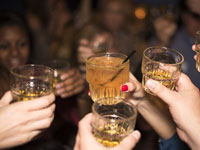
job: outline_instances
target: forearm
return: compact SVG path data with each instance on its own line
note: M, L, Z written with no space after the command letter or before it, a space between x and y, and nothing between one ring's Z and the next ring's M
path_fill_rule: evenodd
M138 105L138 110L139 112L152 127L162 139L167 139L173 136L176 131L175 128L175 126L168 111L165 106L160 103L154 103L150 101L152 100L145 100Z
M191 126L190 129L185 132L187 137L188 137L188 141L187 142L189 146L190 144L191 149L194 150L200 150L200 139L199 141L200 137L200 134L199 136L200 130L200 129L198 125L195 127L196 126Z

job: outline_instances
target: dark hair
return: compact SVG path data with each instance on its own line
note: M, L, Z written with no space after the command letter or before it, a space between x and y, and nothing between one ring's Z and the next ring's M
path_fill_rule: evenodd
M0 15L0 29L4 27L8 27L17 26L21 28L25 33L28 39L30 46L29 44L30 53L29 51L29 56L28 60L30 60L31 51L33 50L31 50L32 46L32 38L31 33L26 20L25 17L19 14L11 12L1 12Z

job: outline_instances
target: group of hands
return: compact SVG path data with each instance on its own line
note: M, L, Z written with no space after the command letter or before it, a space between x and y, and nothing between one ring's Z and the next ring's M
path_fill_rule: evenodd
M176 88L174 92L170 90L158 82L150 79L147 81L146 86L158 97L167 105L171 114L172 118L176 125L173 132L173 126L170 128L171 124L167 124L163 126L161 126L162 122L157 122L158 121L163 121L164 123L168 123L171 120L164 121L160 118L159 117L163 115L164 116L166 112L159 111L159 108L152 107L151 101L146 97L142 87L141 83L138 82L134 76L130 74L129 78L129 82L124 85L128 85L128 90L125 92L130 92L131 96L129 99L130 102L137 106L138 111L142 114L144 118L148 121L162 138L166 139L171 137L177 132L180 138L190 146L192 150L196 150L200 148L199 136L200 129L199 125L200 121L199 114L200 116L200 93L198 88L194 86L189 77L182 73L176 84ZM76 142L74 150L90 150L94 149L99 150L103 149L103 145L99 144L95 138L92 134L91 119L92 114L87 114L79 123L79 130L76 138ZM118 150L130 150L136 145L139 140L141 136L140 132L136 130L124 139L115 149ZM151 116L151 115L155 115L155 118ZM164 114L158 114L162 112ZM170 129L164 129L168 127ZM155 125L158 124L158 127Z
M159 100L145 93L143 89L142 85L130 72L129 78L129 82L122 85L128 87L126 91L122 91L128 93L128 100L136 106L138 111L142 115L158 134L162 139L168 139L172 137L176 132L182 140L188 144L192 150L196 150L200 149L199 135L200 129L199 125L200 123L200 92L198 88L194 85L188 76L181 72L180 78L177 80L175 89L174 91L170 90L158 82L154 80L150 79L147 81L146 85L155 96L159 98ZM90 113L83 118L79 123L79 128L74 149L75 150L91 150L95 149L98 150L105 149L103 145L99 144L95 138L92 134L92 130L91 123L92 114ZM140 131L134 131L122 141L119 145L114 148L117 150L131 150L136 145L139 140L141 136ZM86 53L90 54L88 46L81 48L82 55ZM81 44L87 44L87 40L83 40ZM191 48L195 51L195 45ZM193 58L196 59L196 54Z
M176 89L173 91L169 90L158 82L150 79L147 81L146 85L155 95L161 99L160 102L163 102L167 107L171 115L173 120L176 125L174 129L170 128L170 132L165 131L164 126L160 129L155 122L155 120L161 119L160 121L166 122L165 126L168 128L168 120L162 120L162 113L158 113L158 107L154 107L151 101L145 93L140 82L130 73L129 82L122 85L128 87L126 92L130 94L128 100L136 106L138 110L143 116L152 126L162 138L169 138L176 132L177 132L180 138L184 141L194 150L200 149L199 135L200 129L199 125L200 121L199 114L200 116L200 94L199 90L186 75L182 73L176 84ZM34 100L11 103L13 99L11 92L8 90L0 100L0 149L12 147L26 143L30 141L44 130L50 126L54 118L55 105L54 102L56 97L52 94L38 98ZM79 127L76 139L75 150L92 150L94 149L99 150L103 149L103 145L97 142L92 133L91 120L92 114L90 113L83 118L79 123ZM65 97L69 97L83 90L84 86L84 81L77 69L72 69L61 76L62 82L57 85L57 94L64 98ZM134 147L141 137L140 131L134 131L129 135L114 149L119 150L123 149L130 150Z

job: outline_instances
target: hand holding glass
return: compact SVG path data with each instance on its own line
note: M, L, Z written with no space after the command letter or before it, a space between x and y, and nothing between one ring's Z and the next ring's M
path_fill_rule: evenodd
M142 69L143 76L142 83L143 86L145 91L148 93L153 95L150 91L145 85L147 81L147 80L152 79L158 81L162 84L168 88L172 90L175 88L175 84L180 75L181 71L181 67L184 61L184 56L183 58L182 54L175 50L170 49L165 47L150 47L145 50L143 54Z
M97 140L106 147L112 147L116 146L127 136L134 130L136 120L137 112L135 106L130 103L125 101L124 99L116 98L105 98L94 102L92 108L93 114L92 123L93 133Z

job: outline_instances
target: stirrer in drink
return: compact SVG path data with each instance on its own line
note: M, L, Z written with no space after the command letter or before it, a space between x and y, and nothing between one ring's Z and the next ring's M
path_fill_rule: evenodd
M101 84L101 86L102 86L110 82L111 82L116 79L116 78L123 70L124 69L120 69L111 79ZM134 50L123 60L122 64L124 64L126 62L135 54L136 50ZM116 67L118 67L117 65Z

